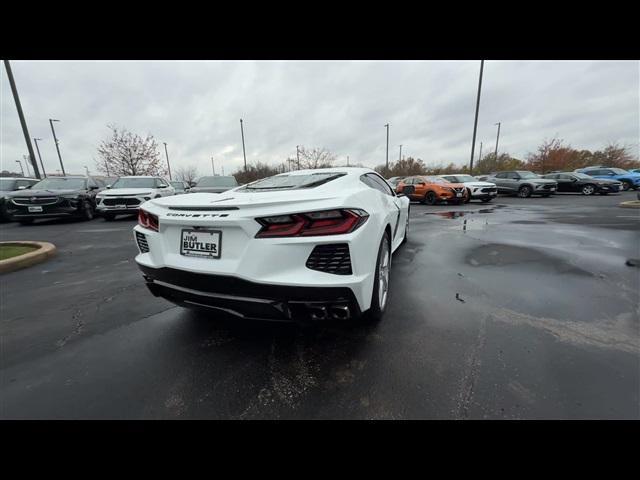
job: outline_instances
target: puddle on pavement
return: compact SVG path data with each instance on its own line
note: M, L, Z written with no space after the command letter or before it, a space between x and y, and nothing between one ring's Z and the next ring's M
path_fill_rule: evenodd
M467 255L465 260L467 264L475 267L482 266L507 266L528 263L550 268L554 270L558 273L566 273L584 276L594 276L593 274L574 265L562 258L547 254L543 251L531 248L524 247L505 244L492 243L483 245L473 249Z
M496 205L489 208L474 210L456 211L434 212L425 212L425 215L436 215L445 218L449 219L453 219L475 214L486 214L493 213L497 209L502 208L506 208L506 205Z

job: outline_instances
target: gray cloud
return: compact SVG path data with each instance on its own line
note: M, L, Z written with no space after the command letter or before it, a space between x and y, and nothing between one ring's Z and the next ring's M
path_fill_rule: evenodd
M423 158L428 163L451 162L462 164L469 161L479 61L329 61L239 62L169 61L164 62L14 61L12 65L32 138L42 137L41 150L47 171L60 168L47 118L61 119L56 128L67 172L82 173L86 164L93 171L97 143L108 135L107 124L114 123L142 134L150 133L168 145L173 167L196 164L201 173L209 173L211 156L229 172L243 164L239 120L244 119L248 161L278 163L295 154L295 144L328 147L343 161L349 154L351 162L374 166L385 162L385 123L390 123L390 160L398 158L398 145L403 143L403 154ZM543 140L556 134L577 148L598 149L613 141L632 145L637 155L640 132L639 61L486 61L477 142L484 141L483 152L494 150L497 121L502 122L500 149L522 158ZM1 136L1 168L12 170L27 151L4 69L0 80Z

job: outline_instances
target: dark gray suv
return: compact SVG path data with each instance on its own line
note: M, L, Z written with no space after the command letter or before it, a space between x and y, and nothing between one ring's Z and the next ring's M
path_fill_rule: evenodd
M510 194L514 194L522 198L526 198L534 195L549 196L557 191L557 181L542 178L534 173L529 171L502 171L491 175L485 180L496 184L499 193Z

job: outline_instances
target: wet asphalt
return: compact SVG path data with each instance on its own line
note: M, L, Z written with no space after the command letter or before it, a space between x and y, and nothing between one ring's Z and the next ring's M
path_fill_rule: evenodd
M37 240L54 242L59 250L57 257L34 267L0 276L0 418L45 419L627 419L640 419L640 268L626 265L627 260L640 258L640 210L618 208L619 202L637 198L633 192L612 196L558 195L549 199L501 197L487 204L473 202L462 206L412 204L410 240L393 255L389 307L383 322L373 325L357 323L304 326L249 322L185 310L149 294L133 261L137 251L130 232L136 219L124 218L111 222L44 221L30 226L0 224L0 240Z

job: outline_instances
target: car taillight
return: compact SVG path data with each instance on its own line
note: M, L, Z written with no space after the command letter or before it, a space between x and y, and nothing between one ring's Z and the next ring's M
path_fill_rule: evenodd
M350 233L360 227L368 219L368 213L359 209L340 209L338 210L328 210L258 218L256 219L262 226L261 230L256 234L256 238L289 237L334 235Z
M145 228L158 232L159 230L159 221L157 216L148 212L140 207L138 215L138 221L139 225Z

